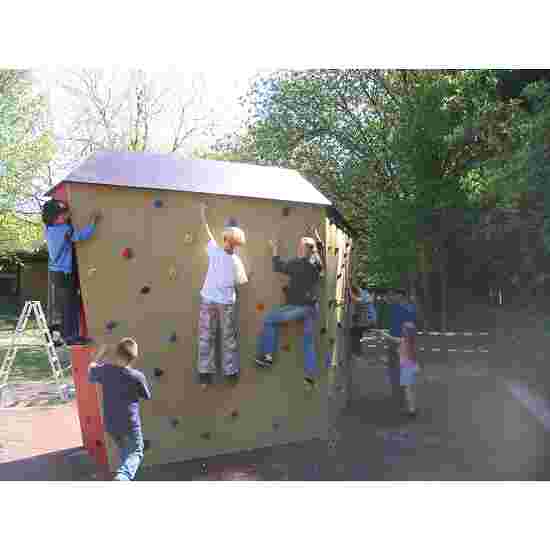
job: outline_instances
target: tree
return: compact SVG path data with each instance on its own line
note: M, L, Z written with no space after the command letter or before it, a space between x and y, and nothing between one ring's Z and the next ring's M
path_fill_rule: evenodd
M142 70L112 71L97 69L84 69L76 71L64 71L57 79L53 91L63 99L63 119L59 118L56 125L56 136L59 146L59 154L53 167L54 172L69 170L94 151L102 149L136 151L148 151L185 154L190 152L192 138L211 135L215 125L210 113L202 103L205 82L201 75L193 75L187 80L180 80L173 86L159 86L159 80Z
M35 92L29 73L25 71L15 70L0 70L0 158L6 166L6 172L0 179L0 251L4 257L15 257L15 251L31 247L32 243L40 239L42 228L37 212L42 191L39 179L47 173L48 164L55 152L55 146L47 114L47 105L44 97Z
M512 150L514 137L509 132L510 124L518 109L516 104L500 101L496 95L496 76L491 71L367 70L340 70L281 71L256 81L247 97L254 109L245 135L254 142L254 150L260 162L295 168L312 177L317 176L321 188L340 208L359 234L360 277L368 271L369 281L395 285L405 273L412 285L417 277L420 248L427 259L431 257L441 277L445 281L449 237L460 225L465 212L478 207L487 197L498 193L483 176L483 166L489 159L502 158ZM446 325L446 312L442 311L441 325ZM424 296L429 298L429 290L424 283Z

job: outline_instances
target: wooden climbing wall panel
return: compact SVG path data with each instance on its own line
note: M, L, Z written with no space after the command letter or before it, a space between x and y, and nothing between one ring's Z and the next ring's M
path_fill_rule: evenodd
M68 191L74 221L78 227L84 225L95 208L101 210L103 218L93 239L77 245L81 285L89 333L96 343L114 343L124 336L137 338L141 356L135 367L144 372L152 388L153 400L142 403L144 437L147 442L145 464L160 464L246 449L327 436L327 382L326 353L331 350L329 333L336 337L334 310L326 308L327 301L335 298L337 257L328 253L328 272L322 284L322 310L315 337L321 378L316 390L308 391L303 384L303 323L291 323L281 329L279 353L272 370L257 369L253 362L264 315L270 308L283 302L283 288L289 278L273 272L268 239L279 239L281 256L295 255L298 240L309 225L315 225L327 240L338 240L336 228L327 225L324 208L257 199L236 198L169 191L160 192L70 183ZM219 244L224 222L230 215L236 217L247 236L247 244L238 251L252 280L240 290L239 306L241 354L241 376L238 385L230 386L219 380L204 392L198 383L196 373L198 315L200 293L207 267L207 235L200 221L199 204L202 200L208 204L207 219ZM108 442L111 467L118 463L112 445ZM322 325L328 329L327 334L320 335ZM159 208L155 200L163 201Z

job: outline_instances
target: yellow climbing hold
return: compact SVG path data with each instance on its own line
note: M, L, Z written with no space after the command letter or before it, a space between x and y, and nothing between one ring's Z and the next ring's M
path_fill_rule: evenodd
M92 277L96 274L97 270L98 269L93 267L88 269L88 276L90 277Z
M171 267L169 270L169 277L171 280L175 280L177 277L177 271L175 267Z

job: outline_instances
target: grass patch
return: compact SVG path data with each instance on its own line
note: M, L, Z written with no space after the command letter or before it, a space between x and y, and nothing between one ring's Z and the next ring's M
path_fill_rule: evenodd
M19 341L24 347L18 350L8 381L12 383L18 383L32 381L40 381L52 379L52 371L48 359L46 348L42 343L45 339L41 332L37 330L35 320L31 318L27 324L25 331ZM0 365L10 345L17 322L17 307L3 306L0 315ZM62 367L70 364L70 356L66 348L56 348Z

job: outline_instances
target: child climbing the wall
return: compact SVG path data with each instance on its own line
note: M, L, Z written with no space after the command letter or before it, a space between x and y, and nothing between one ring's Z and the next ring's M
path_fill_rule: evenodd
M222 350L222 369L227 381L237 382L240 372L239 347L239 332L237 310L237 298L236 287L247 283L248 279L242 262L235 250L246 242L245 235L234 218L227 220L222 234L223 246L218 245L209 227L206 217L207 206L202 203L200 207L201 217L209 239L207 248L208 254L208 269L202 289L199 316L199 330L198 369L200 381L203 389L207 388L216 372L215 356L217 328L221 328Z
M98 212L93 213L89 224L80 230L76 229L71 222L69 206L63 201L52 199L43 205L42 216L45 227L45 238L47 245L49 258L48 263L50 286L48 313L50 329L59 327L63 339L68 346L80 342L79 333L80 301L78 279L75 254L73 246L73 242L88 240L93 236L97 224L101 217ZM60 345L61 341L57 339L56 345Z
M309 237L302 237L300 241L299 252L297 257L284 260L278 255L278 242L268 241L272 252L273 271L288 275L290 280L286 294L287 298L287 304L283 306L276 306L265 316L263 330L260 340L260 347L256 363L259 367L270 368L273 364L273 355L277 349L279 324L294 320L304 320L304 354L305 358L304 373L304 380L309 390L313 387L318 373L314 341L314 322L318 315L319 284L323 267L322 259L317 252L315 240Z
M140 372L131 366L138 357L138 347L136 341L130 338L123 338L115 348L113 361L102 361L110 349L106 346L102 346L96 354L91 364L88 377L90 383L97 383L102 385L103 393L103 420L106 431L116 444L120 455L120 464L114 476L115 481L132 481L143 459L144 447L139 408L139 399L151 399L151 394L145 376Z

